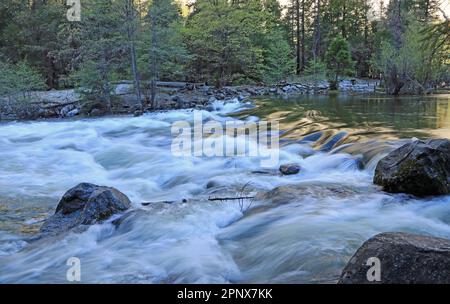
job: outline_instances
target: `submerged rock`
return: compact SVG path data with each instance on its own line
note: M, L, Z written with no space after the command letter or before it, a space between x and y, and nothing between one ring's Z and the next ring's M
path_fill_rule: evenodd
M220 187L222 186L220 182L219 184L219 182L214 180L209 180L211 181L208 181L205 187L206 189L217 188L215 187Z
M66 231L81 225L91 225L105 220L117 213L122 212L130 208L131 203L127 196L114 188L85 183L82 183L67 191L62 198L59 203L54 214L46 220L40 230L41 233L48 234L55 234Z
M301 184L286 185L277 187L267 192L262 192L257 195L257 199L261 200L268 201L273 205L285 204L298 201L302 201L306 198L311 199L322 199L327 198L344 199L358 194L357 190L337 184L329 184L299 183Z
M279 171L284 175L294 175L299 173L301 169L301 167L300 165L295 163L290 163L292 164L285 164L280 166Z
M403 233L393 232L379 234L371 238L362 245L348 263L344 269L338 283L344 284L380 283L385 284L450 284L450 240L446 239ZM375 264L368 259L378 258L380 263L379 281L374 280L370 282L367 278L367 273ZM371 274L375 276L370 270Z
M433 139L435 140L421 141L418 140L407 144L393 151L380 161L375 169L374 183L383 187L385 191L393 193L407 193L419 196L449 194L450 192L450 140L446 139Z

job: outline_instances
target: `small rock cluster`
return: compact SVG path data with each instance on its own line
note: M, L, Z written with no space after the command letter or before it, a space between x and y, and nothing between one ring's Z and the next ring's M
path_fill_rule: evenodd
M375 92L378 85L378 81L364 81L356 79L352 79L354 80L342 80L339 84L339 91L358 93L373 93Z

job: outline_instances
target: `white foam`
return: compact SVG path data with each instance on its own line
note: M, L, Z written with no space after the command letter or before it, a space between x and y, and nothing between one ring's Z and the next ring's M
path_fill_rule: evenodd
M290 176L277 175L277 165L267 174L250 173L261 169L259 157L176 157L170 153L170 123L179 120L193 121L193 112L188 109L133 117L105 118L90 120L0 124L0 202L19 202L27 214L51 212L64 192L81 181L116 187L130 197L136 210L143 201L177 201L154 209L145 216L137 217L127 229L117 231L111 223L92 226L88 231L78 234L71 233L60 239L30 246L27 250L18 252L25 244L17 235L0 241L0 282L65 282L66 259L75 255L82 260L82 282L168 282L191 283L253 282L332 282L358 246L373 234L384 231L409 231L450 238L450 196L420 200L405 196L384 194L372 185L374 162L362 171L357 169L357 157L344 153L333 154L313 151L309 145L292 144L280 149L280 163L297 162L302 166L301 174ZM207 198L215 188L206 189L206 184L212 180L227 190L234 191L248 182L259 191L268 191L283 185L316 185L314 195L301 195L286 205L270 206L267 210L244 217L237 201L223 202L208 202ZM201 111L204 119L229 120L224 114L239 110L243 104L233 102L218 105L215 112ZM13 231L15 223L1 217L4 226ZM344 190L335 194L326 189L331 184ZM16 216L12 207L3 214ZM23 224L30 223L31 216L22 218ZM181 203L181 199L189 199L189 203Z

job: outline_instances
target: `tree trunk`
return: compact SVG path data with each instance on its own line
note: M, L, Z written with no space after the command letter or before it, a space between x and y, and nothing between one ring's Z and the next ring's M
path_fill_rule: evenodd
M428 0L425 1L424 16L424 21L427 22L429 21L430 9L430 1Z
M330 86L331 91L332 90L338 90L339 86L339 71L341 70L341 66L339 65L338 64L334 79L331 83Z
M143 106L141 95L139 74L137 66L136 57L135 41L134 40L136 32L135 21L136 23L136 16L134 8L133 0L126 0L126 9L127 23L128 21L127 28L127 34L129 42L130 51L131 59L131 64L137 101L140 106L142 111Z
M296 68L297 75L299 75L301 71L301 47L300 45L301 41L300 24L300 0L296 0L295 4L295 8L296 28L296 54L297 70Z
M102 86L102 94L104 99L107 106L107 109L110 114L113 114L112 107L110 89L109 81L108 76L108 51L105 49L103 49L103 55L100 70L101 68Z
M305 0L302 0L302 9L301 22L302 26L301 27L301 34L302 32L301 39L301 49L302 47L301 54L302 54L301 61L301 71L304 71L306 63L305 46Z
M143 106L142 102L140 86L140 81L137 67L136 58L136 53L134 41L133 40L130 44L131 59L132 67L132 71L134 79L134 85L136 93L137 102L138 102L142 111Z
M401 13L401 0L392 0L389 4L389 20L388 22L389 30L391 33L393 40L394 47L398 50L400 49L403 43L402 39L404 28L403 30L403 25Z
M347 39L346 22L346 15L347 13L346 8L347 10L345 1L343 2L342 13L342 19L341 30L342 36L346 39Z
M392 79L391 82L390 95L398 96L400 92L404 85L405 84L401 81L396 77L397 78Z
M384 16L385 9L384 4L384 0L380 0L379 5L379 15L380 20L384 20L385 14Z
M292 11L291 11L289 16L290 28L289 35L290 33L290 41L292 46L295 46L295 15L294 6L291 7Z
M156 36L156 26L155 17L152 13L151 18L151 36L152 34L151 41L151 55L150 53L151 59L151 105L152 109L156 109L156 82L157 74L156 45L157 41Z
M367 2L370 0L364 0L364 4L363 2L364 8L364 47L365 51L364 52L364 56L362 61L363 63L362 67L360 71L358 71L360 77L365 77L370 76L370 65L369 61L370 59L370 55L373 51L371 46L369 42L369 22L368 17L370 6L371 5Z
M390 95L395 95L395 96L399 95L400 91L403 87L405 84L403 80L399 77L397 68L398 67L395 66L391 67L386 78L386 82L387 92Z
M392 37L392 41L393 45L397 52L400 50L403 44L403 39L404 25L401 10L401 0L391 0L389 4L388 11L388 27ZM393 95L398 95L406 82L403 76L399 76L399 68L394 61L388 66L386 74L386 85L388 94Z
M320 18L321 10L321 1L317 0L317 4L316 11L317 9L315 20L314 37L314 41L313 54L315 59L320 58L321 52L321 22Z

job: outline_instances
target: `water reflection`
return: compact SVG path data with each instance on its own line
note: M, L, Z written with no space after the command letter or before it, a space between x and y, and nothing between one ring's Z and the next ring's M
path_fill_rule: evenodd
M328 96L301 96L295 99L283 100L272 98L260 99L256 101L257 107L242 112L236 115L241 118L250 116L257 116L263 119L279 121L281 130L285 130L282 137L291 140L297 140L320 131L325 138L329 138L333 135L340 134L339 139L340 143L363 141L370 139L387 140L416 137L420 138L431 137L450 137L450 114L449 105L450 95L390 98L383 96L357 96L332 94ZM324 144L320 140L317 144Z

